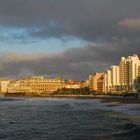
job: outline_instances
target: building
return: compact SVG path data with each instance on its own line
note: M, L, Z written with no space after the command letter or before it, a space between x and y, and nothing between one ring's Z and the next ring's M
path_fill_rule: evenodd
M65 88L68 89L80 89L81 87L81 82L72 80L69 80L65 82Z
M9 93L12 92L27 92L42 93L51 93L58 90L59 89L60 89L64 88L65 84L65 81L63 79L59 78L55 78L49 79L42 76L34 76L26 78L25 79L13 82L10 86L9 91L8 89Z
M84 80L86 81L82 81L81 84L81 88L89 88L89 80Z
M0 80L0 93L2 94L7 92L9 86L11 81L9 80Z
M119 90L120 86L120 73L119 66L115 65L111 66L109 67L111 68L109 68L104 76L104 92L115 92Z
M99 92L103 91L104 88L103 85L104 87L103 83L104 79L103 81L104 75L104 73L97 73L99 72L95 73L94 75L90 75L89 78L89 89L95 91Z
M135 87L137 79L139 75L139 71L140 63L139 57L135 54L132 55L134 56L128 56L127 58L123 57L122 57L119 65L120 69L120 83L123 91L124 90L135 90Z
M135 54L132 55L134 56L128 56L127 58L123 57L121 59L119 65L114 65L109 68L106 72L104 77L104 91L107 92L119 92L134 91L136 90L136 86L138 79L139 76L140 78L140 62L139 57Z
M138 77L140 77L140 65L138 68Z
M97 92L101 93L104 92L104 75L101 76L101 77L97 79Z
M111 82L112 86L119 86L120 84L120 73L119 66L115 65L114 65L110 67L111 75Z
M12 81L11 81L7 90L8 93L28 93L32 91L31 88L32 87L22 85L21 82L21 80L14 80Z
M105 83L106 82L105 86L106 84L106 90L107 92L111 92L112 88L112 84L111 80L112 82L111 78L112 79L111 77L112 73L111 75L111 70L107 70L106 79Z

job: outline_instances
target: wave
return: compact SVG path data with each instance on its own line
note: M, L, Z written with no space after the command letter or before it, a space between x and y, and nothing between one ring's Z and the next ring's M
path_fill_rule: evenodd
M120 138L121 137L122 138L134 140L139 140L140 138L140 126L132 123L127 123L123 125L122 125L117 128L119 131L119 133L118 131L116 135L115 133L116 136Z

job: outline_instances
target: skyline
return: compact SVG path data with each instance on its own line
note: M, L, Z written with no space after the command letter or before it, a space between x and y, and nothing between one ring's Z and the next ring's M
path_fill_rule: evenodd
M113 64L117 64L121 56L127 56L134 53L140 54L139 52L140 42L140 19L139 10L140 1L136 0L120 0L116 1L112 0L70 0L72 1L64 0L29 0L0 0L0 77L23 77L30 74L45 75L45 74L52 75L58 75L69 78L83 80L91 73L98 71L103 71Z
M132 54L134 55L128 56L126 58L122 56L118 65L111 65L106 71L102 72L97 71L97 72L91 75L91 73L88 78L83 81L77 81L70 79L65 79L62 77L55 76L51 77L49 77L45 75L31 75L27 77L20 79L10 80L12 79L2 79L0 80L1 88L1 93L6 94L17 94L21 95L21 93L25 94L25 96L31 95L44 96L45 92L48 97L48 92L52 93L56 91L56 95L59 94L59 90L60 90L60 94L63 95L65 94L65 89L67 92L67 89L71 91L70 93L74 94L78 92L70 90L81 90L82 94L101 94L105 95L106 94L111 94L120 95L124 97L126 96L122 94L131 93L135 93L131 95L134 97L138 97L140 86L139 82L140 78L140 60L137 54Z

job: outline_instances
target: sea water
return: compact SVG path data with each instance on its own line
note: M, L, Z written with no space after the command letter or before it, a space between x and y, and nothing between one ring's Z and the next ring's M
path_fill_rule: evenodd
M106 103L102 103L100 99L78 99L56 98L10 98L2 97L0 100L0 140L140 140L140 104L121 104L114 102Z

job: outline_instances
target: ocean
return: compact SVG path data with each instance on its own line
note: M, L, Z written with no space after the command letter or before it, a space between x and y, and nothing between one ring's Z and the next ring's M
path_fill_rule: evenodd
M115 102L102 103L100 99L90 99L58 98L28 98L20 97L16 98L2 97L0 99L0 140L140 140L140 104L126 104Z

